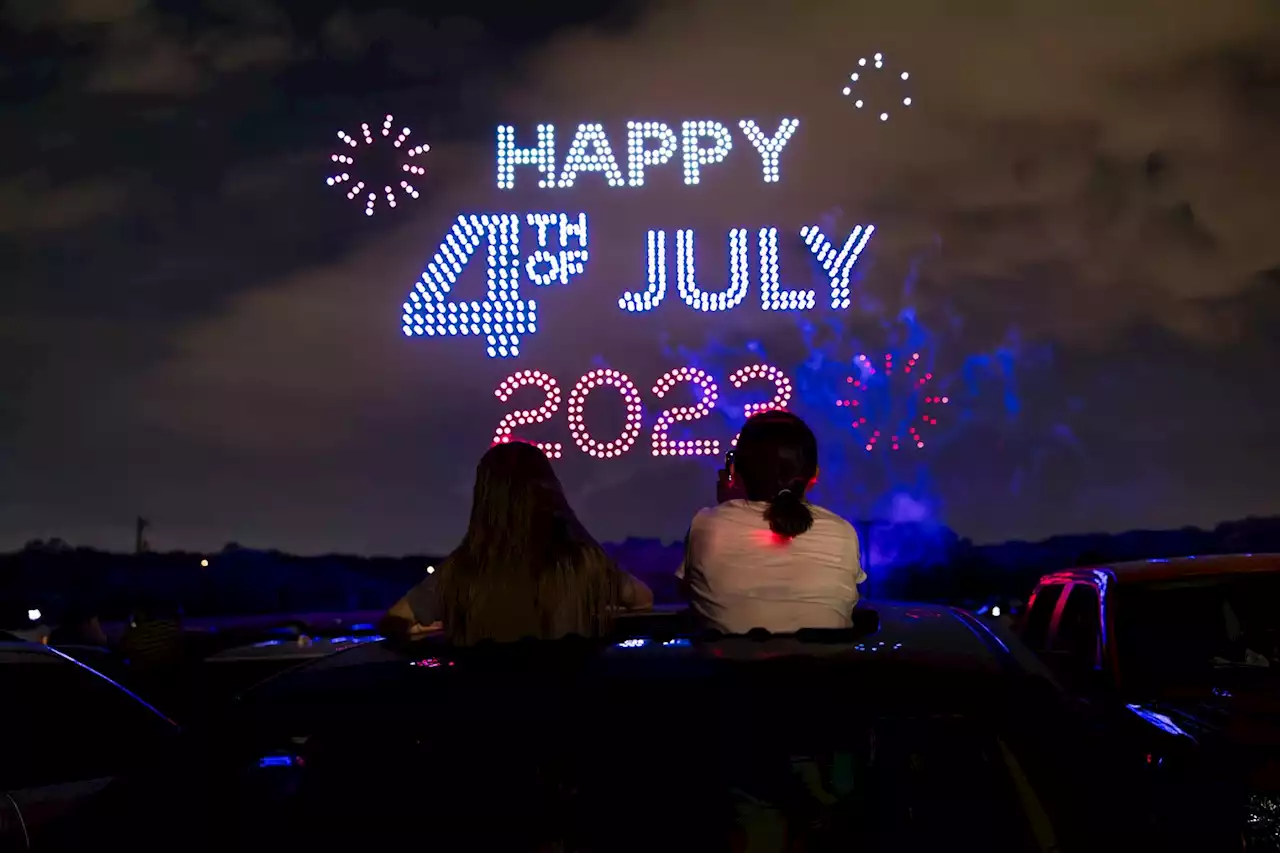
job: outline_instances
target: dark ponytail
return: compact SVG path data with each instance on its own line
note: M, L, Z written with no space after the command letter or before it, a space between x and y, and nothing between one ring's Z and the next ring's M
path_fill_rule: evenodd
M781 490L773 497L764 513L764 517L773 533L789 539L794 538L808 531L813 525L814 517L803 497L805 485L802 481Z
M734 476L741 479L748 499L754 502L768 502L763 516L775 534L789 539L803 534L812 528L814 517L811 509L804 499L805 491L817 475L817 447L815 435L802 420L791 413L780 411L768 411L751 417L740 434L734 460Z

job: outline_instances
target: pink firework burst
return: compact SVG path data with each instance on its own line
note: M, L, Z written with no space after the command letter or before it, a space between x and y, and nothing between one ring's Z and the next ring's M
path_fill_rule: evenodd
M924 436L928 429L937 425L938 407L949 404L949 397L928 392L926 388L935 376L929 372L921 372L919 351L895 365L892 353L886 353L879 368L864 354L858 355L854 362L855 373L845 380L852 390L850 398L836 401L836 406L852 408L852 425L864 439L864 449L869 452L883 446L895 452L908 445L921 449L925 446ZM902 401L903 391L908 399ZM904 402L907 412L902 411Z
M424 143L411 147L406 147L412 131L406 125L398 133L393 130L393 115L387 114L378 134L368 123L361 124L361 135L366 148L372 146L379 137L390 139L396 153L392 155L395 159L394 177L389 176L380 182L376 174L353 175L357 158L348 150L332 154L330 159L337 171L326 178L327 185L343 188L349 201L364 201L366 217L373 215L380 196L391 209L398 206L398 192L409 198L418 199L421 193L409 182L412 177L424 175L426 171L419 163L421 157L430 151L430 146ZM341 129L337 134L338 139L350 149L361 149L361 142ZM373 189L379 183L383 185L381 195ZM398 180L398 188L392 184Z

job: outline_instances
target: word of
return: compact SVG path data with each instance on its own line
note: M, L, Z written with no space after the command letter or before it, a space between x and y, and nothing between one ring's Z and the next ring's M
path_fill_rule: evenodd
M330 160L344 170L325 178L328 186L339 186L352 180L349 169L356 163L355 158L345 153L331 155ZM348 200L355 200L366 188L366 180L357 179L347 193ZM410 175L425 175L425 169L411 162L400 163L401 171ZM369 192L365 204L365 216L372 216L378 199L378 193ZM383 187L386 203L392 208L397 207L397 199L392 186L388 184ZM416 199L421 195L405 178L398 185L409 197ZM411 133L410 128L404 127L393 142L394 148L401 148ZM369 124L363 123L361 127L365 145L373 145L375 138ZM407 150L407 158L414 158L429 151L431 146L423 144ZM359 148L357 140L341 129L336 135L351 148ZM386 115L380 135L388 138L392 134L393 115Z
M628 375L612 369L593 369L581 377L569 392L566 413L570 436L581 451L596 458L609 459L621 456L634 446L643 428L644 409L640 392ZM680 367L661 376L650 391L661 400L679 383L693 384L700 389L700 397L696 405L675 407L661 411L651 428L651 451L653 456L718 456L722 443L717 439L672 439L669 432L673 424L699 420L712 412L719 398L718 386L708 372L692 367ZM518 440L517 428L548 421L559 411L563 397L560 387L554 378L542 371L522 369L505 378L494 393L504 404L522 387L533 386L543 390L544 398L539 408L511 411L500 420L493 438L494 444ZM586 399L595 388L614 388L621 395L627 416L620 434L607 442L590 435L584 418ZM787 408L792 396L792 383L781 370L767 364L755 364L737 370L728 379L737 389L751 382L764 381L773 385L775 395L766 402L747 404L742 409L745 418L763 411ZM561 442L535 442L552 459L562 458L564 446Z
M733 149L733 135L726 125L718 121L698 120L682 122L679 136L669 124L652 121L628 121L627 126L627 174L625 179L602 123L580 123L558 172L554 125L541 124L536 127L536 144L527 148L517 145L515 126L501 124L497 130L497 185L499 189L514 189L516 166L533 166L540 174L538 186L545 189L566 189L574 187L580 173L601 173L609 187L643 187L647 169L666 164L681 152L685 185L699 185L703 167L723 162ZM779 156L798 128L799 119L783 118L771 136L751 119L740 120L737 125L761 158L763 182L776 184L780 179Z
M586 213L531 213L460 215L402 306L402 332L407 336L485 336L489 357L519 357L522 338L537 332L536 301L522 298L519 290L522 273L536 287L564 284L584 272L589 257ZM727 290L709 291L699 285L695 267L695 231L676 231L676 282L681 301L701 312L727 311L743 303L750 288L750 232L747 228L729 231L730 279ZM860 255L874 233L875 227L858 225L837 248L816 225L802 227L799 234L829 279L831 308L844 309L851 305L851 274ZM786 289L780 282L778 259L779 229L766 226L754 235L758 247L761 308L768 311L809 310L816 306L816 292L811 289ZM624 293L617 302L622 310L634 313L656 309L667 296L668 267L667 232L653 229L647 233L647 289ZM487 244L488 284L485 301L455 301L448 299L463 270L482 243ZM536 230L537 249L525 257L520 250L521 219Z
M837 405L856 409L851 425L860 430L867 429L868 418L863 414L867 401L865 395L878 371L864 353L856 357L854 364L859 374L847 378L846 382L854 387L855 396L845 400L837 400ZM891 432L888 443L891 450L896 451L905 443L912 444L920 450L925 446L922 431L927 426L937 426L937 418L927 410L921 415L919 424L907 422L905 431L895 427ZM881 430L872 428L863 448L868 452L874 450L883 438ZM910 383L913 392L917 392L933 379L933 374L927 372ZM949 403L949 396L924 396L922 402L924 406L945 405ZM893 354L885 354L883 365L883 375L885 379L894 374ZM911 374L920 360L920 353L913 353L901 371L905 374Z
M843 88L842 93L845 97L853 96L866 71L862 70L851 74L849 83ZM884 56L880 53L876 53L873 58L875 70L883 70L885 65ZM866 100L860 94L855 97L854 104L855 108L860 110L869 105ZM909 107L913 104L913 100L909 93L905 93L901 98L901 104L905 107ZM889 120L889 110L882 105L879 114L880 121L884 122ZM904 70L899 76L900 80L905 84L910 78L910 74ZM865 57L858 60L858 66L864 70L869 62Z

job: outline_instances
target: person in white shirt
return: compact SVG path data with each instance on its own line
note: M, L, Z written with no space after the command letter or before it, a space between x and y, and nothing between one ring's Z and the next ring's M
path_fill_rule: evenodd
M806 491L817 479L817 439L803 420L787 412L771 411L751 417L741 433L729 473L730 487L745 497L723 500L718 506L701 510L694 518L687 538L685 559L677 574L684 584L695 616L705 625L725 633L740 634L759 627L774 633L789 633L806 628L849 628L859 595L857 586L867 578L861 566L859 542L855 527L838 515L804 500Z

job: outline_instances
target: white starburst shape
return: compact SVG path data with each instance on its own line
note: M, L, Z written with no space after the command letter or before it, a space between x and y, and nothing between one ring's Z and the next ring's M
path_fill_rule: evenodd
M880 121L886 123L889 119L891 110L902 107L909 108L915 103L911 91L911 75L907 70L896 73L889 70L883 54L877 53L869 59L865 57L858 59L858 70L852 73L842 92L844 96L852 98L855 109L877 114ZM883 94L873 98L865 90L865 86L876 76L897 78L897 95L891 99L886 99Z
M326 185L347 189L346 194L348 200L363 199L366 216L372 216L378 203L379 193L365 190L379 183L378 178L382 176L383 196L390 209L398 206L397 190L389 180L395 180L384 175L360 174L352 175L356 170L357 158L350 153L333 153L330 159L341 171L326 177ZM407 198L418 199L421 193L409 182L408 176L422 176L427 170L414 161L430 151L430 146L424 143L410 148L405 147L412 130L407 126L402 128L392 142L394 149L403 151L403 159L396 158L396 175L399 189ZM362 123L361 131L366 148L373 146L377 138L368 123ZM351 149L360 149L360 141L341 129L336 136ZM385 116L381 130L380 137L390 139L393 132L393 116L389 114Z

